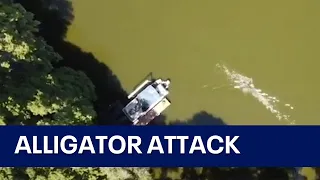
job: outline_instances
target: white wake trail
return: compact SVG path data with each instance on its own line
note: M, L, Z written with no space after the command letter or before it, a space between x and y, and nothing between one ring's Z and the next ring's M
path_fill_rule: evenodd
M233 88L241 90L243 93L252 95L252 96L265 106L265 108L275 115L278 120L283 120L292 125L295 124L295 121L290 119L290 115L284 114L277 109L277 105L280 105L280 100L275 97L263 92L262 91L262 90L255 87L253 83L253 79L245 76L233 70L230 70L224 65L217 64L216 66L222 70L227 76L228 80L230 81ZM295 108L289 104L284 104L283 106L288 108L291 110Z

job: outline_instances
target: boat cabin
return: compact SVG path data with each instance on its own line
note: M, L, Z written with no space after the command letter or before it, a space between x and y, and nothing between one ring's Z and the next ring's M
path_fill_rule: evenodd
M130 121L132 121L134 125L146 125L156 117L158 116L171 104L167 97L169 93L168 89L170 84L170 80L157 79L153 81L147 80L137 87L128 97L129 100L131 100L123 109L124 114L128 117Z

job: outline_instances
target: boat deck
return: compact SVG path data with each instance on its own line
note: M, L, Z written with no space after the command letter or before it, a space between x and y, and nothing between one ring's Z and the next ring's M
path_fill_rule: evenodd
M153 82L146 80L133 91L127 98L132 100L123 108L123 111L128 118L136 125L145 125L147 124L156 117L160 115L171 103L166 97L169 93L167 88L168 88L169 81L163 81L159 79Z

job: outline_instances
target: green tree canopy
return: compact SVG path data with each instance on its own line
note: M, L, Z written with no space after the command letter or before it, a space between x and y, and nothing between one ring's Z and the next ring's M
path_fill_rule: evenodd
M75 180L73 179L80 180L152 180L150 173L148 172L149 168L93 168L90 167L86 168L0 168L0 179L3 180Z
M94 90L94 86L88 77L83 73L66 67L60 68L54 68L53 64L61 60L60 56L54 52L53 48L47 45L43 39L34 35L37 30L38 21L33 20L33 14L28 12L19 4L6 4L0 3L0 95L0 124L18 124L23 125L34 124L43 125L47 124L56 125L92 124L92 120L96 115L93 107L93 103L96 99Z

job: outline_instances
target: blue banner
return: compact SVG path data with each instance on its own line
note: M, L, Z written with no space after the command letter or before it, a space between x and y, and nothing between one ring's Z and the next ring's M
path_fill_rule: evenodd
M89 167L97 166L106 167L174 167L178 166L189 167L211 167L215 166L226 167L265 167L269 166L288 167L315 167L320 165L319 155L320 151L320 126L143 126L139 127L133 126L0 126L0 166L6 166L19 167L23 166L36 167Z

